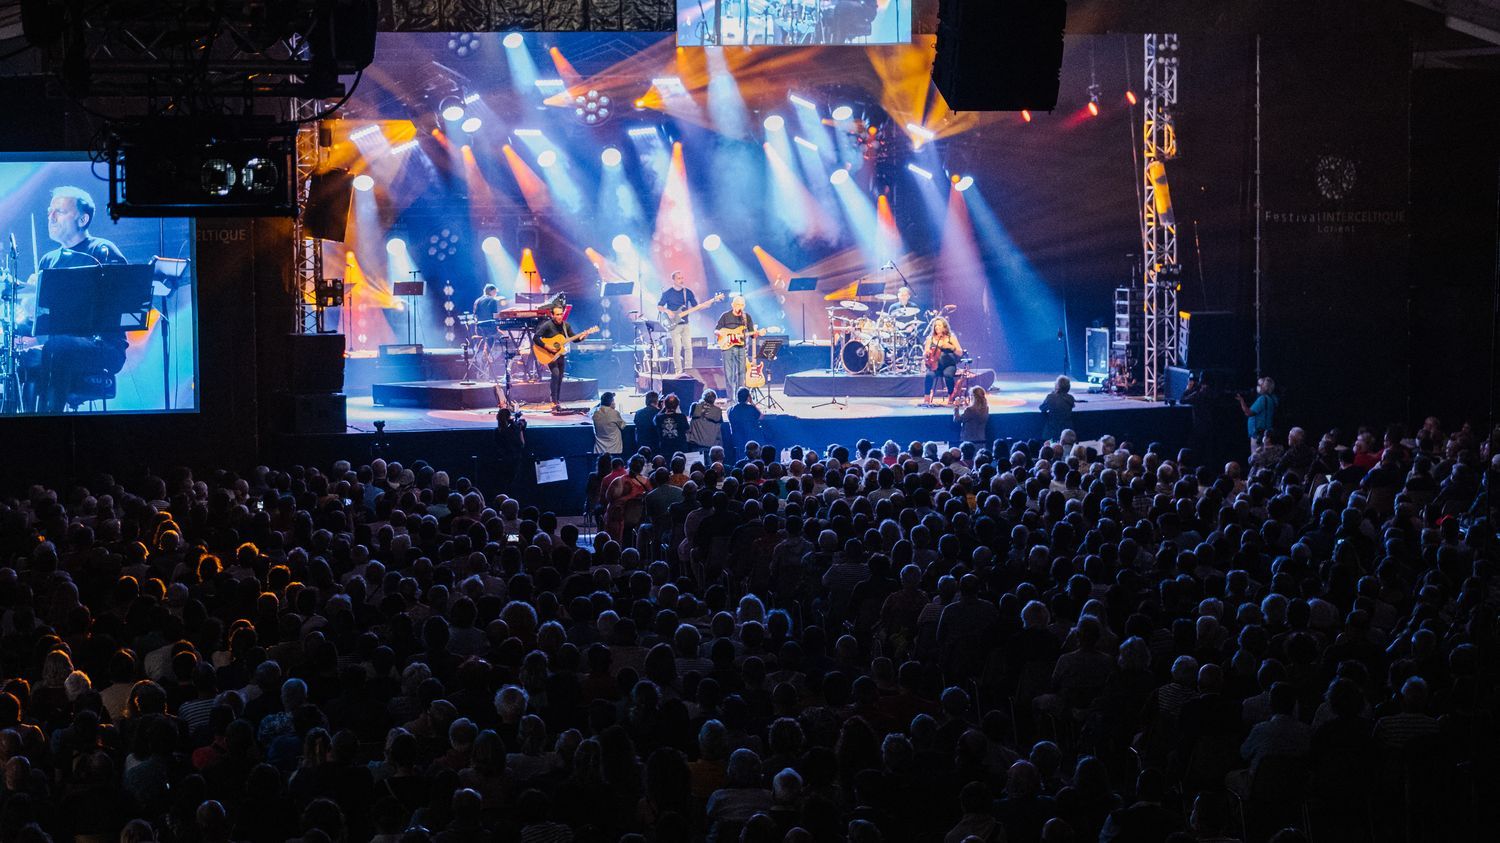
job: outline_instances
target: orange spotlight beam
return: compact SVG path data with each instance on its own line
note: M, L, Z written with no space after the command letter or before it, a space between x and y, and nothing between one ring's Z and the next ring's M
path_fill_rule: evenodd
M501 148L503 153L521 190L528 207L534 212L549 209L551 204L551 196L545 183L508 143Z

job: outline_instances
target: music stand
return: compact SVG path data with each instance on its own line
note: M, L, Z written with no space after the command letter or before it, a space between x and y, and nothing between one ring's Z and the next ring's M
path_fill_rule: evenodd
M634 292L635 282L631 281L619 281L615 282L604 282L602 290L602 296L608 297L617 296L628 296Z
M643 318L634 322L636 333L635 341L638 347L641 343L641 331L645 330L645 349L643 353L644 370L638 369L636 374L645 376L647 380L647 390L655 389L656 382L661 378L661 374L657 369L658 359L655 333L669 333L667 328L655 320Z
M758 348L757 357L768 364L776 360L782 347L786 344L787 340L786 336L764 337ZM785 410L771 395L769 384L769 377L766 378L766 386L752 390L753 399L755 403L764 403L767 409Z
M858 282L854 298L859 299L871 297L884 293L888 284L884 281L873 281L863 280Z
M787 293L815 291L818 281L817 277L793 277L788 279ZM801 308L801 330L803 339L800 344L807 344L806 319L806 300L804 296Z
M416 344L415 331L415 309L417 300L425 294L425 281L419 280L399 281L393 284L393 295L407 298L407 343L412 345ZM413 271L414 276L417 271Z
M146 328L151 307L153 271L151 264L134 265L106 265L78 268L45 269L38 278L37 307L34 334L38 336L65 335L90 337Z

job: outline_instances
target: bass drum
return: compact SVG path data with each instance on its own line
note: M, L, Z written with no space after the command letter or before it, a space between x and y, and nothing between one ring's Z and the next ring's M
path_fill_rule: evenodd
M880 345L857 340L851 340L845 344L841 353L841 361L849 374L873 374L884 363L885 351Z

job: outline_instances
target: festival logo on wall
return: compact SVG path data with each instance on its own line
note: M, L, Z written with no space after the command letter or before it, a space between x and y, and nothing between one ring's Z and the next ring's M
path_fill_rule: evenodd
M1376 231L1382 227L1406 225L1406 209L1376 207L1362 196L1361 165L1353 155L1341 152L1328 152L1309 159L1298 175L1296 189L1288 192L1304 197L1305 206L1284 209L1270 208L1265 210L1264 222L1289 228L1303 234L1344 235Z

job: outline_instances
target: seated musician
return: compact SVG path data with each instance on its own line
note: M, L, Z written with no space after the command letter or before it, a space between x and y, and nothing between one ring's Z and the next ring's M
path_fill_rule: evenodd
M56 335L35 337L40 347L29 350L23 364L27 370L26 405L35 412L58 413L65 409L68 394L77 375L100 371L117 374L124 366L128 344L123 330L95 336ZM48 236L60 246L42 256L37 264L38 274L47 270L125 264L128 260L113 242L88 234L97 207L90 194L78 187L60 186L52 190L47 213ZM33 277L26 282L33 297L37 278Z
M925 387L928 403L933 403L935 383L940 379L945 383L945 393L951 393L955 387L957 370L963 350L946 319L938 316L932 321L931 330L924 343L924 360L927 370Z
M496 320L499 309L505 305L505 300L498 295L498 287L494 284L486 284L483 289L483 293L473 304L472 312L476 320L480 322Z

